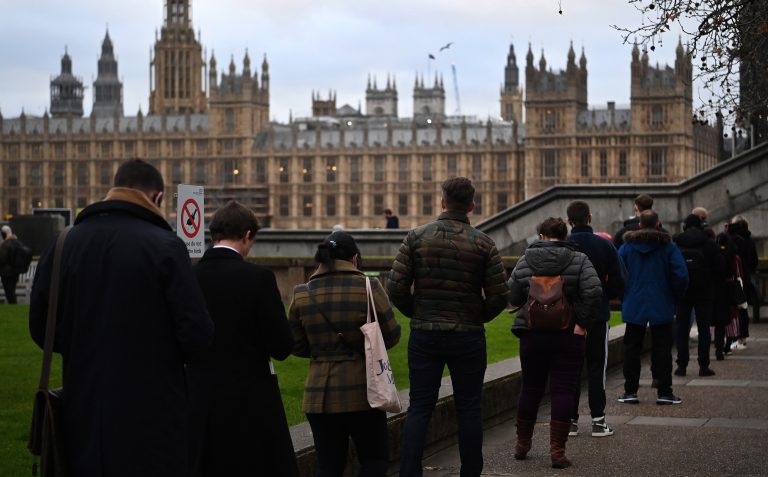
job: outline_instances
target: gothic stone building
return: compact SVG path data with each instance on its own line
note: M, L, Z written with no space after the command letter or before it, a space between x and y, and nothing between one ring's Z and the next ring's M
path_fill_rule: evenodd
M443 77L427 78L417 75L413 88L413 118L399 118L397 84L392 76L379 88L376 77L367 81L365 111L345 105L337 109L335 92L324 98L312 92L312 116L282 124L269 121L270 68L265 57L257 73L246 51L239 73L233 57L226 71L219 73L213 53L207 62L191 25L190 0L166 0L164 23L150 62L149 112L125 117L112 42L108 34L103 41L91 115L83 118L83 82L72 73L72 58L64 54L60 75L51 82L50 114L0 119L0 213L23 214L44 206L78 209L105 196L119 162L138 156L157 166L166 179L169 198L179 183L204 185L206 192L206 216L233 198L254 209L267 225L278 228L329 228L338 223L347 228L383 227L383 209L389 208L399 215L401 226L410 227L433 219L439 213L440 185L445 178L458 175L471 177L477 189L475 223L557 183L651 182L676 181L706 169L719 160L718 133L714 128L692 125L691 70L689 56L679 48L674 68L649 67L646 53L632 52L632 96L630 109L618 109L610 102L607 109L590 110L587 105L587 69L583 52L578 67L571 48L565 72L547 71L543 53L537 70L529 47L525 75L525 90L520 87L514 47L510 47L501 94L501 120L481 121L471 117L446 116ZM173 224L176 204L167 200L164 211Z

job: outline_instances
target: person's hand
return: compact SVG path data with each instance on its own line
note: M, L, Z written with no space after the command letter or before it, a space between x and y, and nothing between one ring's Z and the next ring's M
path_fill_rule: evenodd
M586 336L587 333L586 330L577 324L578 325L575 325L573 333L580 336Z

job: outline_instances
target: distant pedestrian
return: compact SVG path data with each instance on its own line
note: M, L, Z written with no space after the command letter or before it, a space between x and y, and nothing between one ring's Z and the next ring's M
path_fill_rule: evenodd
M442 183L442 211L436 221L410 230L399 249L389 276L388 289L392 301L404 315L411 317L408 356L410 383L410 402L402 435L400 477L421 476L423 451L428 425L437 401L444 369L448 367L452 381L458 425L458 437L462 476L479 476L483 467L482 443L483 431L481 396L487 359L484 323L491 321L507 306L508 291L503 263L492 239L470 225L468 215L474 208L474 187L469 179L457 176Z
M575 250L574 243L566 242L567 226L561 218L548 218L537 227L539 239L528 247L517 263L509 281L511 305L521 307L515 318L512 330L520 339L520 358L522 370L522 382L517 409L517 441L514 457L519 460L525 459L529 451L539 406L548 382L551 396L550 455L553 468L568 468L572 464L565 454L565 447L571 428L571 420L579 391L579 376L585 354L585 337L598 321L602 320L601 311L603 291L595 269L585 254ZM555 307L565 299L559 319L562 325L553 330L542 329L537 325L534 307L534 286L540 278L560 285L560 300L545 305ZM601 408L599 435L609 435ZM546 293L556 300L557 285L553 285ZM605 333L597 340L604 342ZM613 248L609 243L605 242L606 246Z
M192 477L211 477L252 474L256 465L260 475L298 477L298 469L277 378L269 358L283 360L291 354L293 340L276 280L272 271L244 260L252 246L259 226L254 212L232 200L214 214L210 226L213 245L193 268L216 329L211 347L191 357L187 368L190 391L190 419L192 435Z
M710 347L711 341L709 328L712 323L713 310L715 307L714 288L724 274L725 262L716 244L703 229L703 223L699 216L692 214L685 218L683 232L674 236L674 241L682 253L689 274L689 283L684 296L678 305L676 319L677 367L674 374L678 376L686 376L686 370L689 360L689 337L692 313L694 310L698 333L698 354L699 376L712 376L716 373L710 368Z
M753 284L753 276L756 271L758 263L758 256L755 243L752 239L747 220L742 216L735 216L728 225L727 231L733 240L737 254L740 258L743 275L743 284L748 304L753 307L753 318L756 323L760 321L759 310L762 299L759 294L757 287ZM739 309L739 337L734 349L746 349L746 342L749 335L749 317L747 309Z
M398 229L400 228L398 216L394 215L393 214L391 209L384 209L384 213L386 221L385 228L388 229Z
M0 277L5 295L5 302L9 304L17 304L16 288L19 280L20 274L26 272L22 268L27 268L31 259L31 253L27 247L23 245L13 233L10 226L4 225L0 230L0 234L2 238L0 245Z
M717 235L715 241L719 251L720 257L724 264L723 274L719 277L713 289L713 308L712 321L714 328L714 344L717 361L724 360L726 356L731 354L731 345L738 340L738 319L739 311L733 302L734 298L730 292L730 286L734 280L742 276L743 272L733 238L727 232L727 227ZM736 322L731 324L732 320Z
M351 235L343 230L331 233L318 247L314 260L320 265L306 284L295 286L289 312L289 321L294 339L293 355L310 359L302 407L311 428L317 459L316 477L342 477L345 468L350 437L354 443L360 465L359 477L383 477L387 475L388 463L388 434L386 412L370 407L367 397L364 339L359 327L367 322L368 296L366 289L366 277L360 269L362 260L357 244ZM371 278L373 301L386 347L390 348L398 343L401 331L386 293L378 280Z
M708 211L703 207L695 207L690 214L695 215L701 219L701 227L710 238L714 240L716 236L714 231L708 221Z
M620 230L615 233L613 239L615 247L619 249L624 242L623 236L626 232L641 229L639 215L646 210L652 210L654 200L649 194L639 194L634 200L634 215L628 219L624 221L623 226ZM660 224L659 228L664 231Z
M652 343L651 362L652 377L657 383L657 404L679 404L683 401L672 393L672 362L673 326L677 305L682 299L688 284L688 274L683 256L668 233L661 231L658 216L652 209L640 213L640 229L625 233L625 244L618 250L627 270L627 278L622 306L622 320L626 325L624 339L624 394L618 398L619 402L633 404L639 403L638 392L641 367L641 357L646 329L650 325Z
M162 176L152 165L140 160L131 160L120 165L105 200L89 205L78 216L64 243L54 351L62 354L65 397L63 401L63 440L69 462L68 475L80 477L189 477L188 393L185 366L189 355L207 346L213 337L213 326L198 284L194 277L187 249L171 228L159 209L165 188ZM39 346L43 347L55 239L40 258L32 289L29 322L32 337Z
M591 327L587 328L585 357L587 366L589 406L592 419L591 432L592 437L603 437L613 435L613 431L605 422L605 409L606 403L605 386L607 362L607 353L609 334L610 309L609 300L623 296L626 271L612 243L594 232L590 225L592 217L588 203L581 201L573 201L567 208L567 218L572 227L569 240L578 245L578 250L586 255L594 267L602 287L602 297L600 310ZM578 435L578 412L580 393L577 393L570 436Z

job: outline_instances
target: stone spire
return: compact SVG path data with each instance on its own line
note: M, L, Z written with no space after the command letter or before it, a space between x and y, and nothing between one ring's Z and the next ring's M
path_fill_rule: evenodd
M72 75L72 61L65 47L65 53L61 61L61 74L51 81L51 103L50 112L53 117L83 117L83 97L84 87L81 79Z
M102 45L101 55L98 61L98 75L93 84L94 90L94 102L92 115L98 117L108 117L123 116L123 111L122 96L123 86L118 76L118 64L114 54L112 41L107 30Z

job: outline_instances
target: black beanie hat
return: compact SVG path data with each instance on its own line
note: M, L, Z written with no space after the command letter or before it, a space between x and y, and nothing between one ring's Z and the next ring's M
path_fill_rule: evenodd
M694 214L690 214L685 218L683 226L683 231L693 227L702 228L702 221L700 217Z

